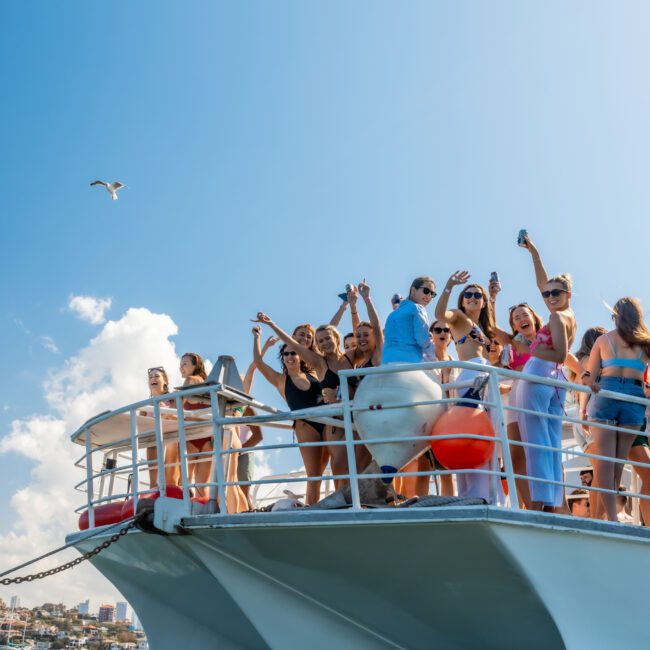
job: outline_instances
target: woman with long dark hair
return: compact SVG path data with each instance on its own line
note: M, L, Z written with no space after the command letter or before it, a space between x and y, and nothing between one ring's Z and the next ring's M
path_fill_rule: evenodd
M474 283L466 284L472 276L466 271L458 271L449 278L436 305L435 316L437 320L446 320L449 324L459 360L488 366L488 347L495 334L495 325L493 307L486 291L481 285ZM457 478L458 495L479 497L486 500L490 500L490 474L468 474L458 473ZM459 374L458 381L466 382L474 380L486 374L476 370L463 369ZM453 288L466 283L458 298L457 308L448 310L448 303ZM461 398L475 398L476 394L472 388L461 389ZM481 469L494 470L493 463L490 459ZM471 406L466 401L460 405Z
M497 326L495 330L495 336L501 344L511 346L508 368L515 371L522 371L531 356L530 346L536 335L543 325L541 317L526 303L519 303L509 308L509 320L510 332L506 332ZM515 442L521 442L521 414L515 411L505 409L504 416L508 438ZM524 448L516 443L509 446L514 473L520 475L527 475L526 455ZM531 508L531 502L529 482L524 479L516 479L518 498L527 510ZM508 398L509 406L521 407L521 390L523 381L518 379L513 381ZM490 290L494 302L499 289L491 283Z
M263 361L260 344L261 328L257 326L252 328L254 344L253 351L254 362L261 373L277 390L292 411L317 406L322 403L322 389L319 382L299 355L294 345L283 344L280 349L281 372L277 371ZM314 446L306 447L300 446L300 451L308 479L322 476L326 463L325 446ZM325 425L305 420L295 420L294 425L295 436L299 443L323 442ZM307 505L313 505L319 501L321 480L307 481L306 494ZM258 316L259 321L269 324L270 319L261 312Z
M202 456L198 458L192 456L210 451L209 445L213 442L212 435L187 441L186 446L188 456L190 456L188 464L188 480L190 484L195 483L200 484L209 482L212 461L210 457ZM187 387L205 382L207 375L203 358L197 353L188 352L182 355L180 363L180 370L183 381L183 387ZM191 395L183 400L183 409L191 411L210 408L211 402L203 396ZM207 495L207 488L199 486L195 487L197 496Z
M616 328L598 338L591 351L587 370L583 376L583 382L597 393L602 389L636 397L644 397L643 383L645 370L650 358L650 333L644 321L641 306L637 299L625 296L614 305L612 317ZM596 454L622 460L627 459L637 434L609 430L599 427L598 423L613 425L630 430L640 430L645 419L645 406L597 394L591 398L588 407L588 416L594 424L590 425ZM594 476L592 486L616 491L620 483L624 464L593 458ZM617 521L616 494L596 492L591 494L593 518L600 518L603 510L608 521Z
M570 276L565 274L549 278L536 247L527 236L522 244L531 254L538 288L550 313L548 322L538 330L530 347L531 358L526 362L523 372L560 381L566 381L561 367L567 359L577 328L575 318L570 306L572 283ZM521 435L523 441L546 447L561 448L561 432L562 422L559 416L563 415L566 390L558 387L526 381L520 387L520 405L533 412L521 414ZM554 482L530 481L531 509L561 509L564 501L563 483L563 471L560 451L525 447L528 475ZM554 415L558 418L550 418L546 415Z

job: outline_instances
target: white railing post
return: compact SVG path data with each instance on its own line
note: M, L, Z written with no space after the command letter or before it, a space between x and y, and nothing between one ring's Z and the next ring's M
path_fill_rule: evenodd
M155 439L157 454L158 486L160 495L166 496L166 482L165 469L164 446L162 436L162 430L160 412L160 402L156 399L153 404L154 408L154 417Z
M222 463L223 425L215 422L216 418L224 418L226 407L226 399L215 393L211 393L211 404L213 424L213 463L210 480L209 495L208 512L212 513L219 512L227 515L226 490L224 484L225 480L223 464ZM215 411L215 399L216 401L216 414Z
M489 391L491 396L494 395L492 399L495 405L496 422L502 446L504 463L511 507L515 509L519 509L519 504L516 484L512 462L508 437L504 419L504 412L499 387L499 381L496 372L492 371L489 374Z
M86 427L85 432L86 469L87 487L87 498L89 521L89 528L95 528L95 523L94 508L92 502L94 497L93 478L92 456L90 436L90 431Z
M358 479L359 478L357 469L353 430L350 406L349 389L347 377L342 377L340 383L343 411L345 443L348 463L348 473L350 476L350 482L352 505L353 509L361 509L360 494Z
M131 470L133 497L133 512L136 513L138 504L139 480L138 453L138 433L136 411L131 409L130 414L130 427L131 449L131 456L132 466Z
M179 460L181 476L181 483L183 494L183 499L184 503L189 503L190 498L186 443L184 418L183 401L181 397L175 397L178 425L178 434Z

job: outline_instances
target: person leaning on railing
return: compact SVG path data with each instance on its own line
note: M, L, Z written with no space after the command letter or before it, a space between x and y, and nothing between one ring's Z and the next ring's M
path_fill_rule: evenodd
M523 245L531 254L538 288L550 313L548 323L538 330L530 348L531 357L525 364L523 372L545 378L566 382L562 369L570 354L569 350L576 333L576 321L570 305L572 286L571 277L565 274L549 278L536 248L530 239L526 238ZM522 414L522 441L560 450L561 446L562 420L544 416L550 415L561 416L564 411L566 389L525 380L520 392L521 407L533 412ZM531 509L562 510L564 501L563 472L560 451L525 447L528 473L529 477L540 478L555 482L530 481ZM572 364L577 365L577 361L573 357Z
M382 363L416 363L435 360L435 350L429 334L429 321L426 308L436 296L435 283L429 276L421 276L414 279L409 290L408 298L400 302L398 307L387 317L384 333L384 342L382 358Z
M588 405L589 420L595 423L589 427L592 432L596 454L622 460L627 459L635 439L635 434L601 428L598 423L618 426L627 429L640 430L645 420L645 408L643 404L632 403L598 394L601 389L636 397L644 397L644 372L650 358L650 333L643 319L642 310L638 299L625 296L614 305L612 317L616 328L598 338L591 352L587 369L583 374L583 382L595 392ZM609 489L611 493L596 493L592 498L592 516L599 519L603 513L609 521L617 521L615 493L620 485L624 464L608 461L593 459L594 474L593 487Z

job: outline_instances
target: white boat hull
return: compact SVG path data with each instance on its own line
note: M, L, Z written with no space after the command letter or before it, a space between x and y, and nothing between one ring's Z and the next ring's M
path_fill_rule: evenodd
M202 516L184 520L190 535L163 536L132 532L92 560L128 599L144 625L152 650L227 648L308 648L312 650L339 648L473 648L526 649L640 647L647 638L645 593L650 582L650 568L646 560L650 535L645 529L529 512L516 512L487 507L433 509L373 510L361 512L285 512L241 515L232 517ZM97 538L79 545L82 551L96 545Z

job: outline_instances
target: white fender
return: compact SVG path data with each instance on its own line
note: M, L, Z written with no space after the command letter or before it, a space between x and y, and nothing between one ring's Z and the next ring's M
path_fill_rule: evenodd
M446 410L444 404L422 405L414 407L394 408L385 408L394 405L431 400L442 399L442 389L433 376L423 371L414 371L395 374L379 374L367 375L360 384L356 392L353 404L354 408L366 408L371 410L355 411L354 420L358 432L374 459L385 473L392 475L418 455L431 443L427 440L372 444L372 440L381 438L392 437L429 436L436 420ZM390 483L392 477L384 480Z

